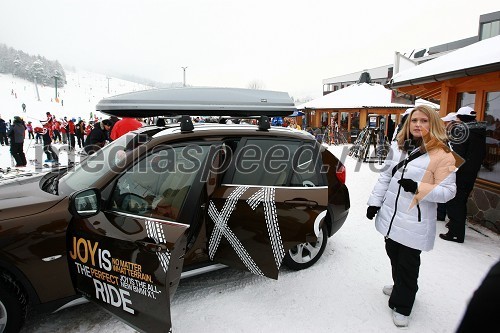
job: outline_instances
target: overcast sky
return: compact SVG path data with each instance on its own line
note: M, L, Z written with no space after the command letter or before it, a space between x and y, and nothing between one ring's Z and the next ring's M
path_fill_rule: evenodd
M259 82L263 89L287 91L296 98L321 96L323 79L393 63L395 50L403 53L477 35L479 15L500 10L498 0L426 0L412 1L380 0L376 1L290 0L64 0L2 0L0 4L0 42L33 55L38 54L52 60L58 59L65 67L72 66L105 74L119 72L163 82L183 82L183 71L181 67L186 66L186 84L198 86L248 87L251 82Z

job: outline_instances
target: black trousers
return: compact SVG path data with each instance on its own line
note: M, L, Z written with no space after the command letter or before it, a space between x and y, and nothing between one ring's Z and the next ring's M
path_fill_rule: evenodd
M84 139L83 135L76 135L77 141L79 148L82 148L84 145Z
M43 150L45 153L48 160L52 160L58 162L58 156L50 144L46 145L44 145Z
M15 143L11 142L11 146L10 150L12 155L15 160L16 164L16 167L21 166L26 166L27 164L26 158L23 149L23 143Z
M390 308L403 315L410 315L415 299L416 294L418 290L418 286L417 282L419 273L420 261L420 250L413 249L398 243L390 239L386 239L386 251L390 259L392 268L392 277L394 282L394 286L388 304Z
M76 149L75 148L75 134L68 134L69 138L69 145L72 150Z
M448 201L446 205L446 210L448 217L450 221L448 225L449 231L447 232L453 236L456 236L459 241L464 241L465 233L466 220L467 210L467 202L470 194L472 190L472 187L457 187L457 192L455 196L452 200Z
M7 145L9 144L9 140L7 135L6 132L0 132L0 144L5 145L3 144Z
M447 215L446 208L446 203L438 203L437 210L437 219L441 221L444 221Z

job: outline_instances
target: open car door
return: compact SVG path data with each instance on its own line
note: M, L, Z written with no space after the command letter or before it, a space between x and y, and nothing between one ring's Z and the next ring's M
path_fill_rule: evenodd
M139 331L156 332L171 332L170 300L178 284L183 264L183 257L185 250L187 225L137 216L121 216L99 211L99 190L85 190L74 193L70 199L70 209L74 217L68 226L67 237L68 261L73 284L76 290L90 300L98 304Z
M321 160L318 154L318 149L315 145L300 141L286 140L262 140L256 139L242 139L238 145L238 151L233 155L240 160L233 161L222 181L222 185L218 186L210 197L206 219L209 257L213 260L238 269L247 270L255 274L277 279L280 266L285 255L292 247L305 242L315 242L319 234L320 226L328 205L328 188L325 178L320 174ZM282 168L273 168L273 160L266 160L270 153L281 147L284 152L278 154ZM269 165L274 173L264 167Z

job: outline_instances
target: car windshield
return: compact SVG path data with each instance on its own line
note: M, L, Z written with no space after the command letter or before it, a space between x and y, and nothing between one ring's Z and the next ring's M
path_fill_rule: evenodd
M68 192L70 192L91 187L101 177L123 162L127 154L139 145L143 144L149 140L149 136L145 134L128 133L102 148L90 156L60 179L60 184L64 184ZM65 189L61 188L61 192L66 192Z

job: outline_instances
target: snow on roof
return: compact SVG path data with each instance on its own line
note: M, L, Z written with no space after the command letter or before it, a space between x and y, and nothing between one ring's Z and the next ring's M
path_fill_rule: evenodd
M336 83L340 82L353 81L357 81L363 72L368 72L373 79L382 78L386 78L388 74L388 69L394 66L390 64L388 65L380 66L375 68L367 69L351 73L325 79L323 79L323 84Z
M433 103L424 99L423 99L420 98L415 101L415 106L424 105L430 106L431 107L435 109L440 109L440 105L438 104Z
M390 84L395 87L415 84L433 81L441 81L449 78L452 73L458 71L471 69L494 64L500 64L500 36L495 36L456 50L412 68L400 72L394 75ZM471 75L470 73L465 73L461 76ZM479 72L472 74L480 74ZM443 77L435 77L439 75Z
M391 108L392 107L409 107L414 105L400 104L391 102L392 95L392 91L379 84L372 84L362 83L360 84L354 84L342 89L333 92L303 104L297 106L297 109L313 108L320 109L341 109L375 107Z

